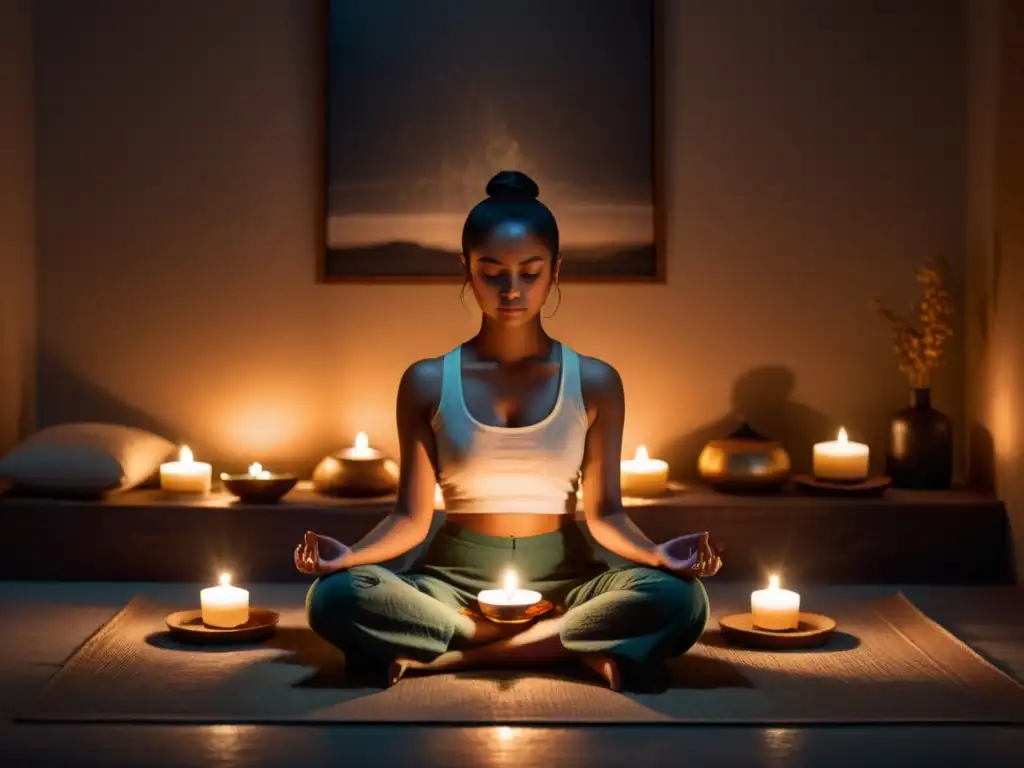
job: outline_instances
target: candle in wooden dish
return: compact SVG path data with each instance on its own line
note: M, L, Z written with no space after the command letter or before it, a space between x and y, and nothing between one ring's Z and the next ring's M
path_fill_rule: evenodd
M296 484L298 479L296 475L274 473L264 469L260 463L256 462L249 466L247 473L235 475L221 473L220 477L225 489L243 501L254 503L267 503L276 502L293 488Z
M816 478L827 481L850 482L861 482L867 478L869 469L869 448L866 444L849 441L846 430L840 427L837 440L819 443L813 445L813 472Z
M536 591L518 588L518 576L514 570L509 569L504 576L502 587L498 589L484 590L478 594L478 604L482 613L488 618L500 622L519 622L528 620L530 609L542 601L542 595Z
M222 628L230 628L239 626L246 623L249 618L249 591L230 585L230 574L225 573L221 575L219 585L201 590L201 617L203 624L211 627Z
M667 489L669 466L665 461L650 458L647 449L644 445L638 445L634 460L621 460L620 474L621 492L623 496L636 497L656 496L664 493Z
M788 590L780 589L778 575L771 575L768 588L755 591L751 594L751 604L752 622L755 627L766 630L780 631L798 629L800 619L800 597L798 593Z
M175 493L206 493L210 491L211 486L212 466L208 463L194 461L193 451L186 445L181 447L178 460L164 463L160 465L160 485L163 490Z

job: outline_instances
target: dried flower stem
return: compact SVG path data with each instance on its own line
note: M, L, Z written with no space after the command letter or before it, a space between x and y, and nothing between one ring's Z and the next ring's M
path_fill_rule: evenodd
M917 270L917 282L922 286L922 297L912 308L909 316L902 316L889 309L881 299L876 299L876 309L890 326L895 351L899 359L899 370L914 388L930 387L932 373L940 364L945 342L953 335L950 319L955 309L948 283L945 262L936 260Z

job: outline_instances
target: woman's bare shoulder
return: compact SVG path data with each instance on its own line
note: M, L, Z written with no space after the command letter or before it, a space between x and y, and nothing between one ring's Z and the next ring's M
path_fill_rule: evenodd
M400 407L406 407L417 410L424 409L431 415L438 405L440 399L443 376L443 357L421 359L409 365L403 374L399 388L399 401Z
M624 398L622 381L618 371L610 364L598 358L578 354L582 393L588 409L606 406L616 406L622 403Z
M613 394L617 390L621 391L622 386L620 374L612 365L598 358L578 354L581 379L585 392L589 389L597 393L608 393Z

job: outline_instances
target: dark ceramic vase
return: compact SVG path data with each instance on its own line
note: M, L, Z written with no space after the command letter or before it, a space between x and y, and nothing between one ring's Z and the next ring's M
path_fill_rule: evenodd
M916 388L911 390L910 406L893 414L890 424L890 431L886 462L886 473L892 478L894 487L912 489L945 489L950 487L952 480L953 454L953 432L950 417L931 407L929 388Z

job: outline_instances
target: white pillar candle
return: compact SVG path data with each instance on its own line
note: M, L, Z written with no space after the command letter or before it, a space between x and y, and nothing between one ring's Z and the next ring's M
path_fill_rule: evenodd
M221 574L219 586L206 588L201 590L201 615L203 623L208 626L220 628L230 628L239 626L246 623L249 618L249 591L230 585L230 574Z
M813 448L813 473L818 479L825 480L855 482L867 479L869 468L869 448L866 444L849 441L845 429L840 428L837 441L830 441L815 444Z
M799 594L793 591L780 589L778 576L771 575L768 589L754 591L751 595L751 606L752 620L755 627L766 630L788 630L798 628L799 624L800 598Z
M621 460L620 473L621 492L623 496L636 497L656 496L665 492L667 488L669 469L668 465L665 461L649 458L645 445L638 445L634 460Z
M160 485L163 490L181 493L208 493L211 487L212 468L209 463L194 461L191 449L187 445L180 448L179 460L160 464Z

